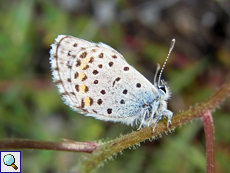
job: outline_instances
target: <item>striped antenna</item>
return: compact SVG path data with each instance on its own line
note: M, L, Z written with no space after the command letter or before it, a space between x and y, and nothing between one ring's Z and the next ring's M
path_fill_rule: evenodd
M163 65L159 75L158 82L158 86L160 86L160 82L163 71L166 64L172 51L176 41L176 39L172 39L169 51L166 59Z

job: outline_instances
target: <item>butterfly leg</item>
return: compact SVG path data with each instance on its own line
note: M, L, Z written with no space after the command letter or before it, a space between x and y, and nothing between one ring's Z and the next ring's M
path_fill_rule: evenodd
M157 101L152 104L154 105L151 105L152 109L151 112L151 116L148 123L148 126L150 126L155 114L159 104L159 102Z
M154 125L152 133L154 133L157 123L162 119L162 115L160 115L160 117L159 115L154 123Z
M158 116L156 122L154 123L153 132L154 133L157 123L161 120L163 115L167 117L168 118L167 127L168 129L169 125L170 123L171 125L171 120L173 116L173 113L171 111L167 110L166 110L162 112L161 115Z
M167 129L169 126L170 123L171 125L171 120L173 116L173 113L171 111L167 110L163 111L162 114L166 116L168 118Z
M147 111L146 109L145 111L142 118L139 128L136 130L140 130L145 120L146 115Z

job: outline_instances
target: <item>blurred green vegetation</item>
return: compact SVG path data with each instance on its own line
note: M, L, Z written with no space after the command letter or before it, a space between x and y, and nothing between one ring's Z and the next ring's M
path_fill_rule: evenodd
M158 1L139 2L125 1L64 1L26 0L2 0L0 4L0 113L0 138L21 138L52 141L58 141L64 138L79 141L91 141L111 139L136 129L119 123L103 122L90 117L86 117L73 111L63 103L52 81L49 60L49 48L59 34L71 35L95 42L103 42L111 46L123 54L127 61L151 81L153 80L157 62L162 65L167 55L171 39L175 37L178 41L163 74L170 87L173 95L169 101L169 109L175 112L182 110L207 98L229 78L230 64L229 58L230 54L229 33L226 28L230 25L228 13L224 12L225 0L215 4L215 8L206 4L190 4L181 6L180 1L171 5L159 6ZM126 172L135 173L144 172L148 173L153 172L178 172L197 173L206 171L205 146L203 127L199 119L185 126L177 128L174 133L152 142L148 141L142 143L140 147L134 150L125 150L122 155L117 155L112 162L108 162L99 172ZM22 150L22 172L46 173L59 172L70 172L81 157L82 153L73 153L53 151L27 150ZM229 135L230 127L230 106L229 99L213 114L215 127L216 159L217 172L228 172L230 168L230 139ZM217 18L213 25L204 25L213 18L209 17L207 21L202 23L207 17L204 11L211 12ZM143 17L148 9L158 10ZM175 14L183 14L187 23ZM189 21L192 17L196 24ZM153 3L145 7L145 3ZM199 17L203 11L203 16Z

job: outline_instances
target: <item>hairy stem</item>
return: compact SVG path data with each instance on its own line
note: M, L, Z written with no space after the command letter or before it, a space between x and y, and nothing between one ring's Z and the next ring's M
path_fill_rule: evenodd
M110 159L114 155L127 148L131 146L137 145L141 142L147 139L156 137L190 121L194 119L203 117L204 125L206 121L211 121L207 119L207 112L211 113L214 110L229 96L230 92L230 81L228 81L211 97L205 101L192 107L185 111L174 115L171 121L169 128L167 128L167 121L164 120L159 122L156 127L154 133L152 133L153 127L147 127L143 128L139 131L135 131L125 135L119 137L119 138L106 142L101 143L87 142L77 142L71 141L59 142L55 142L39 141L24 139L10 139L0 140L0 149L41 149L54 150L67 151L82 152L91 153L90 155L84 156L84 158L78 165L76 172L79 173L91 172L103 164L104 161ZM208 162L211 166L208 173L214 172L215 166L213 166L214 162L214 150L206 154L207 156ZM207 146L207 150L211 149L214 146ZM210 141L214 139L210 139Z
M90 172L98 167L103 164L106 159L110 159L111 157L124 149L139 143L147 139L156 137L157 136L169 131L179 126L189 122L194 119L198 118L202 118L207 111L212 112L216 108L229 96L230 92L230 81L228 81L211 97L205 101L192 107L185 111L174 115L171 121L171 125L167 128L167 121L160 121L157 125L155 129L154 133L152 133L152 127L147 127L143 128L139 131L135 131L120 137L114 140L109 141L100 145L97 150L96 150L90 155L80 162L76 172L81 173Z

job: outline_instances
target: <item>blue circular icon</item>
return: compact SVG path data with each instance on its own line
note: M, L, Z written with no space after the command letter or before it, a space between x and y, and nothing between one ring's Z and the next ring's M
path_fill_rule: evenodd
M15 161L15 159L13 155L9 154L5 155L3 159L4 163L8 166L11 166Z

